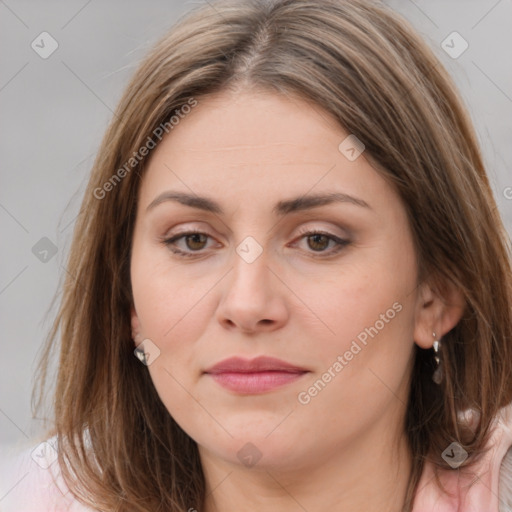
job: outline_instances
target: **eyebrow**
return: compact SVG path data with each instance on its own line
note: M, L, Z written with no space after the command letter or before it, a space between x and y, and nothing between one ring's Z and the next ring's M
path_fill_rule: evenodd
M282 216L288 213L302 211L334 203L348 203L364 208L373 209L366 201L344 193L338 192L334 193L330 193L311 195L307 195L287 200L279 201L274 207L272 211L275 215ZM208 197L195 195L182 192L172 191L166 191L155 198L148 206L146 212L151 210L160 204L169 201L173 201L191 207L217 214L223 214L224 212L219 204L214 200Z

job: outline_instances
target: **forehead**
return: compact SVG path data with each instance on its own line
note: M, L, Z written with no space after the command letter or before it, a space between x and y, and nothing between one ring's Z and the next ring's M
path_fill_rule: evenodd
M324 161L331 161L330 154L337 149L340 137L344 136L344 131L328 113L321 111L319 107L300 98L261 92L249 92L235 93L229 91L198 99L198 105L186 116L178 124L159 147L156 152L179 152L185 154L188 160L220 159L227 164L232 162L237 166L245 156L252 165L267 166L275 162L282 163L306 156L319 164L319 149L326 152Z
M235 93L225 92L204 98L198 98L198 104L173 129L154 150L144 176L141 191L141 203L146 205L161 191L172 188L194 193L216 195L227 200L231 198L239 201L256 196L278 198L306 193L310 190L321 191L333 190L337 187L344 193L356 195L367 194L378 188L382 194L385 183L363 155L352 162L338 148L349 134L329 114L313 103L298 98L268 93L254 92Z

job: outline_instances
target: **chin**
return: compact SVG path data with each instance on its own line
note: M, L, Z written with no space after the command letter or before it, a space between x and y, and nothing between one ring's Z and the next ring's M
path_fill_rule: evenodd
M266 470L277 470L296 469L302 458L311 458L306 455L302 456L297 447L304 451L304 438L301 439L298 433L292 434L289 430L276 428L277 422L263 429L259 428L251 428L250 423L241 429L227 428L234 438L223 437L221 442L217 439L201 439L200 445L220 458L230 463L255 469Z

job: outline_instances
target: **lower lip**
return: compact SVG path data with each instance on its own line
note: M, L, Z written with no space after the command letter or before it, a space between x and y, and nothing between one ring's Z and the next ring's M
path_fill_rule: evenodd
M308 372L292 372L270 371L262 371L264 372L243 373L229 372L214 374L208 374L219 384L227 389L238 393L251 394L255 394L272 390L295 381Z

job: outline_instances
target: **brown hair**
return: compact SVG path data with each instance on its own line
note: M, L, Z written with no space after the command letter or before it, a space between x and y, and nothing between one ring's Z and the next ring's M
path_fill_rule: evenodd
M410 221L417 254L420 279L434 284L441 297L448 282L462 292L467 306L459 323L441 340L445 377L440 387L432 383L433 352L416 347L405 429L414 462L404 510L410 510L426 457L449 469L439 454L453 441L459 441L470 455L467 466L481 454L497 409L512 401L512 383L507 379L512 359L512 290L509 243L495 204L471 122L445 69L407 23L379 2L356 0L234 0L213 3L192 11L158 42L134 75L119 104L99 150L75 228L61 306L49 336L40 368L41 389L45 386L48 364L60 330L60 358L54 402L55 432L59 437L59 460L65 480L77 498L102 510L130 511L203 509L205 483L195 442L175 422L159 399L150 377L133 354L130 321L130 253L138 190L149 158L140 159L98 199L98 192L172 115L191 100L223 90L247 87L305 98L335 117L346 131L356 135L366 146L365 155L398 190ZM479 421L472 433L463 430L456 413L470 407L479 412Z

